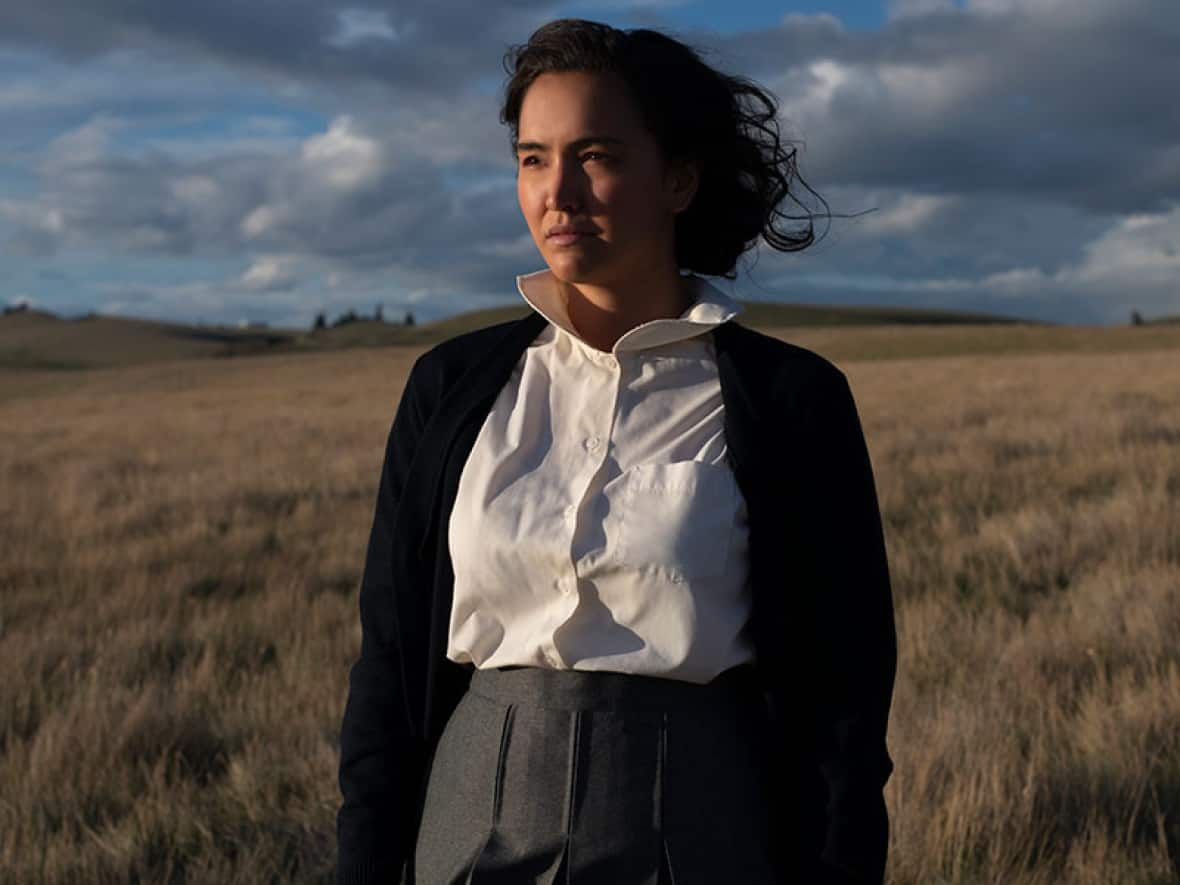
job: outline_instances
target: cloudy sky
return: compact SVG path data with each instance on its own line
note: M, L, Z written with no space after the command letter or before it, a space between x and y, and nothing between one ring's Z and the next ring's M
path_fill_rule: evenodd
M825 239L805 252L781 254L763 245L741 259L737 281L713 280L736 297L786 302L930 305L1076 323L1126 322L1132 308L1149 317L1180 312L1180 3L1175 0L644 0L401 2L314 0L0 0L0 303L26 302L66 315L96 312L210 323L249 320L288 326L309 325L317 311L370 313L379 302L390 320L410 308L420 320L519 300L513 276L545 266L518 211L507 129L498 122L503 52L550 18L579 15L624 27L657 27L698 47L714 65L758 80L779 98L782 131L800 142L800 169L837 214Z

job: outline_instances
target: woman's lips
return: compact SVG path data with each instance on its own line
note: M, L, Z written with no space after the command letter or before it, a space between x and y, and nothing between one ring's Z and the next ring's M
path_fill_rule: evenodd
M548 237L549 242L556 245L571 245L590 235L580 233L565 233L561 234L555 234Z

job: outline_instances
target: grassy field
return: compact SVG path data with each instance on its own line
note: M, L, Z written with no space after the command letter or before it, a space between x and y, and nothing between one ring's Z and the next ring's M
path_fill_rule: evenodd
M386 347L72 371L0 370L0 833L0 881L7 883L331 883L337 737L351 663L359 647L356 596L384 440L409 365L421 348ZM1081 330L954 327L793 330L785 336L833 358L852 382L875 467L897 600L900 662L889 740L897 768L886 792L893 818L889 881L898 885L1173 883L1180 870L1180 329ZM975 341L974 353L947 356L965 340Z

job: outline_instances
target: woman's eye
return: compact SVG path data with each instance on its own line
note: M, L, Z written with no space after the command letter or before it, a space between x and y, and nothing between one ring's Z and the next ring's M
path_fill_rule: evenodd
M596 152L592 151L585 153L580 157L584 160L592 160L608 162L612 159L610 155L602 152ZM538 158L532 155L521 158L520 165L523 166L536 165ZM530 161L536 161L531 164Z

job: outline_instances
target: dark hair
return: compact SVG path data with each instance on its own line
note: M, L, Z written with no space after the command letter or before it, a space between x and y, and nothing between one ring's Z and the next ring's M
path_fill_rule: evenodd
M520 112L527 89L541 73L574 71L619 74L626 83L666 160L692 157L700 161L701 172L693 203L676 217L675 252L679 267L700 273L734 279L737 257L755 245L759 234L778 251L798 251L816 242L812 215L791 190L796 180L827 209L827 203L804 182L797 169L795 147L784 148L777 128L777 100L749 79L720 72L704 62L695 49L658 31L646 29L622 30L589 20L565 18L544 24L533 33L526 44L511 47L504 55L504 66L509 76L499 119L510 126L512 153L516 153ZM786 215L777 207L789 196L807 215ZM806 225L780 230L775 220L797 221L806 218Z

